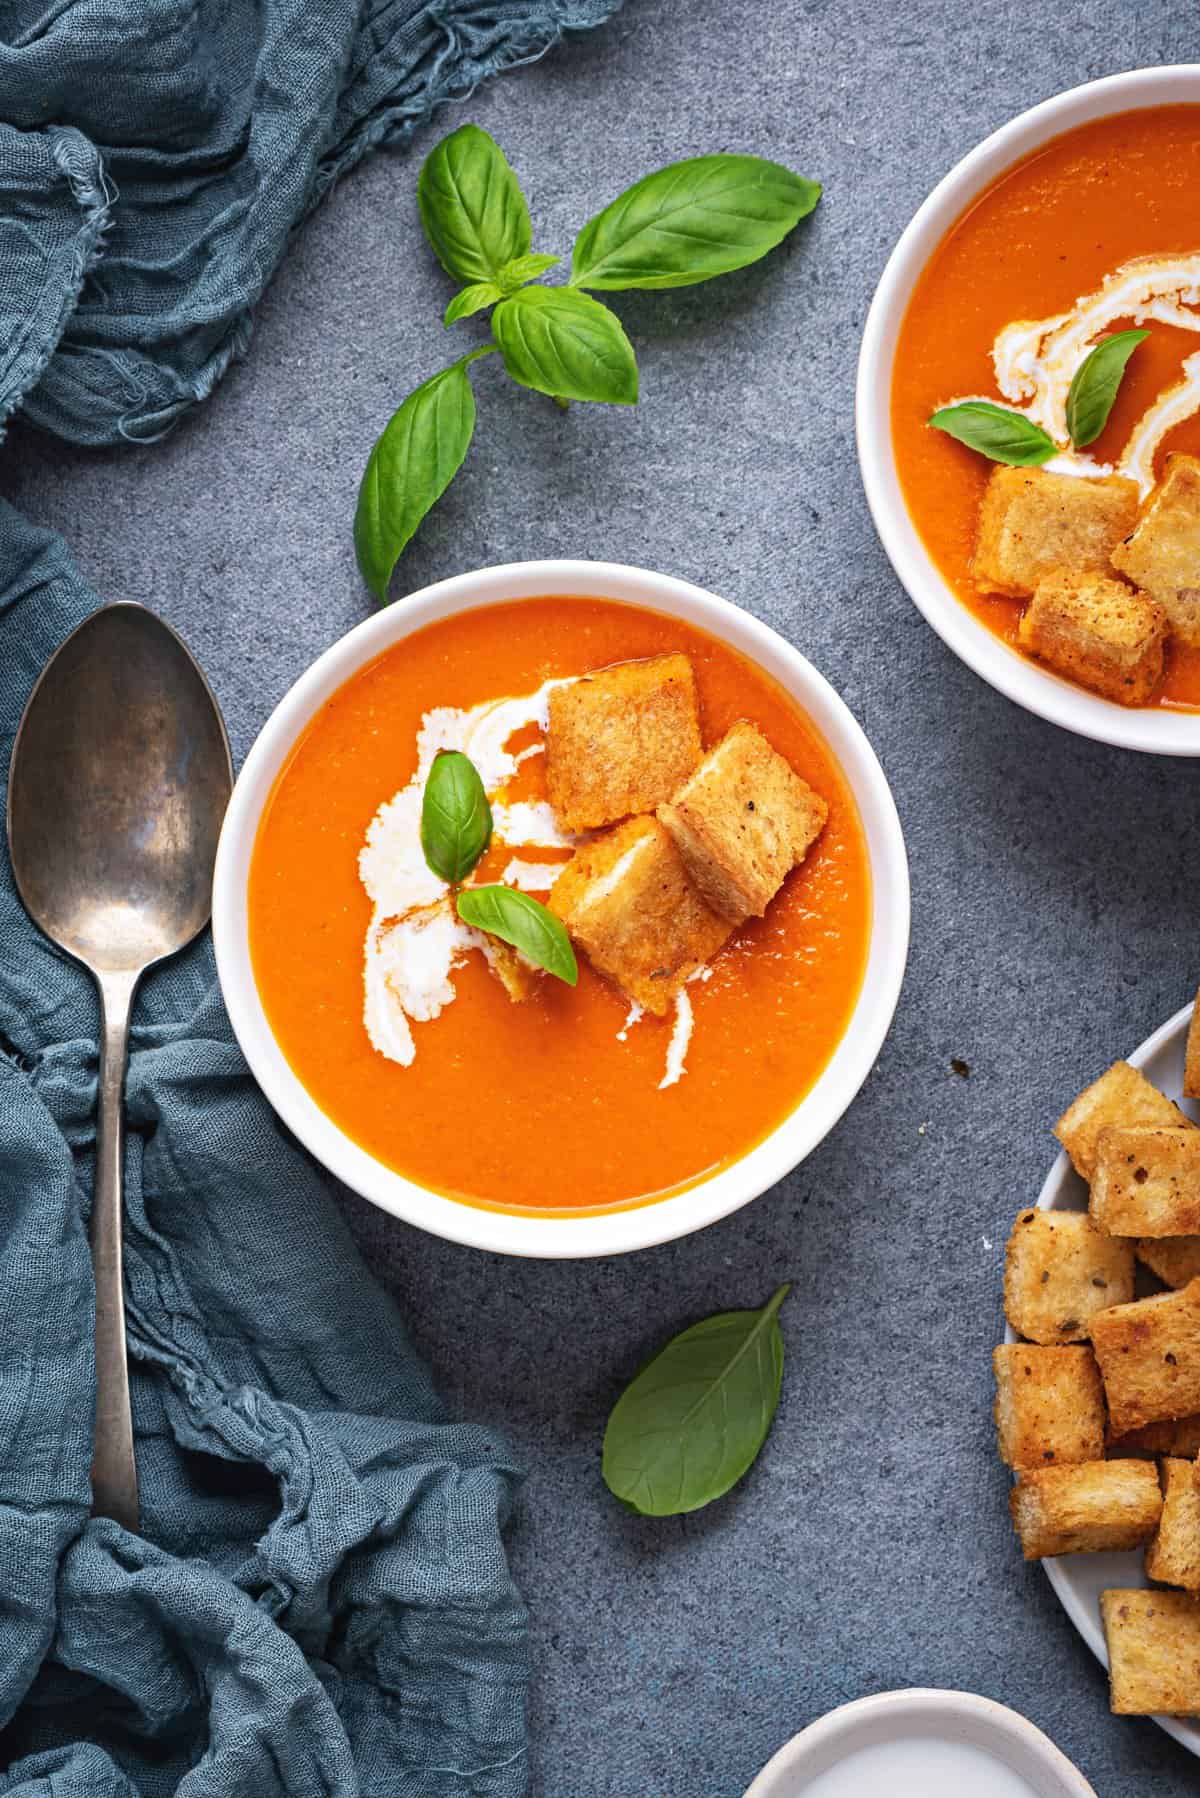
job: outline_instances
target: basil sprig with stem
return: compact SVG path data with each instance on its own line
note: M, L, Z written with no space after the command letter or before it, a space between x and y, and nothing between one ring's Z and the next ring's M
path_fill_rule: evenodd
M1072 444L1077 448L1087 447L1100 436L1107 422L1129 360L1135 349L1151 334L1145 329L1131 329L1110 336L1096 345L1076 370L1069 389L1066 405L1066 422Z
M547 287L541 280L562 258L533 249L529 208L513 168L488 132L467 123L436 144L421 169L417 202L425 234L443 269L462 285L444 311L447 328L492 308L493 339L423 384L401 405L371 452L361 484L354 533L359 568L376 599L385 603L395 563L464 460L474 431L475 410L467 373L471 361L496 350L511 380L566 405L572 400L631 406L638 399L638 369L633 348L616 314L584 290L663 289L693 285L749 265L776 247L817 204L822 188L777 163L747 155L714 155L685 159L644 177L586 223L576 238L568 283Z
M470 758L460 751L441 751L434 760L423 791L420 830L422 850L430 870L454 889L457 913L464 922L512 945L535 964L573 987L578 981L578 969L574 951L564 926L544 905L522 892L499 884L462 889L462 885L485 854L493 832L493 816L482 779Z
M648 1516L669 1516L695 1511L727 1493L750 1468L766 1439L780 1396L785 1351L777 1315L791 1287L783 1283L761 1310L728 1311L708 1318L677 1335L638 1373L614 1406L604 1436L601 1474L612 1493L631 1509Z
M928 421L931 426L948 434L989 459L1012 466L1038 466L1052 458L1059 449L1049 434L1021 413L983 400L970 400L935 411Z

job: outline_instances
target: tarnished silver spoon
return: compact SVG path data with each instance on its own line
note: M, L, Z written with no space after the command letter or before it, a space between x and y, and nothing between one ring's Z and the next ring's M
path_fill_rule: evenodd
M208 922L217 839L233 781L229 748L217 703L197 665L176 635L144 606L119 602L93 613L55 652L32 691L13 746L6 823L14 875L23 904L43 933L92 972L102 1001L99 1104L91 1241L96 1291L96 1418L92 1475L94 1512L136 1529L138 1514L122 1285L123 1161L123 1084L132 1001L143 971L187 945Z

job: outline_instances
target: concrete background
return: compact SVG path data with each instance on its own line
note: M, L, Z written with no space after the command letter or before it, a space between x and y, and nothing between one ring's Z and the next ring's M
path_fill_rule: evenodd
M1051 1733L1106 1798L1194 1791L1200 1767L1152 1724L1110 1718L1102 1673L1012 1539L991 1435L989 1351L999 1336L1001 1251L1011 1215L1034 1196L1053 1150L1047 1126L1080 1085L1178 1008L1200 976L1193 858L1200 803L1193 769L1087 745L1017 711L949 657L904 595L878 547L859 487L851 430L854 365L865 308L890 246L929 187L977 139L1027 105L1092 76L1197 53L1200 22L1189 0L1004 0L968 13L950 0L774 0L631 0L605 31L491 87L464 110L503 142L531 194L538 247L564 249L587 214L652 165L718 147L770 153L827 183L819 213L765 266L686 293L616 298L640 354L644 399L635 414L574 406L569 415L506 383L494 361L477 371L480 429L466 470L405 557L401 580L409 588L487 562L561 554L635 561L702 582L772 622L831 678L865 725L892 781L913 858L914 944L905 996L880 1064L848 1118L795 1176L743 1213L691 1240L610 1263L550 1265L501 1260L443 1244L344 1200L371 1263L396 1292L455 1406L504 1425L531 1467L511 1552L533 1612L535 1666L531 1727L538 1798L735 1798L783 1740L829 1706L889 1686L943 1683L1004 1699ZM250 359L172 439L147 449L82 454L16 430L0 459L4 491L34 518L62 529L100 592L157 606L181 629L215 681L240 755L293 678L370 607L355 572L349 530L361 462L394 404L447 355L439 316L450 290L418 232L414 157L383 157L353 175L304 231L266 300ZM599 1440L609 1405L647 1351L709 1310L758 1303L790 1276L784 1396L771 1443L740 1491L695 1518L651 1524L624 1514L599 1483Z

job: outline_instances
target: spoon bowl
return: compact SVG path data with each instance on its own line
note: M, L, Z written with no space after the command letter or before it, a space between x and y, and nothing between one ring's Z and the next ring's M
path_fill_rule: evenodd
M30 916L49 939L89 969L99 988L102 1017L96 1163L90 1235L96 1287L96 1421L92 1475L94 1510L133 1529L137 1523L137 1495L124 1328L121 1251L123 1155L122 1092L131 1005L142 972L190 943L208 921L217 842L232 783L231 758L219 708L198 666L170 628L140 605L119 602L93 613L54 653L30 695L12 750L7 813L9 849L17 889Z

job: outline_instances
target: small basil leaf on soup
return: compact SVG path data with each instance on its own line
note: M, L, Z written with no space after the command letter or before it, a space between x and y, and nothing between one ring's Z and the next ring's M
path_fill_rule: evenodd
M569 287L526 286L501 302L492 314L492 327L509 375L520 384L559 399L631 404L638 398L638 372L633 349L617 317L603 304Z
M420 172L417 193L420 216L427 239L447 273L469 283L495 281L506 264L530 251L532 233L528 207L514 172L496 141L480 127L466 123L437 144L427 157Z
M1096 345L1076 370L1069 389L1066 406L1066 422L1072 444L1077 448L1087 447L1100 436L1107 422L1129 360L1135 348L1151 334L1144 329L1132 329L1112 335Z
M502 940L520 951L529 961L572 986L577 984L578 968L573 948L562 922L542 904L523 892L500 884L465 889L457 895L457 911L464 922Z
M937 410L928 421L930 425L945 432L972 449L992 460L1014 466L1038 466L1057 454L1058 447L1050 436L1022 413L982 400L970 400Z
M822 187L771 161L747 155L716 154L678 161L639 180L584 226L573 249L571 283L588 289L670 289L700 283L755 262L772 249L817 205Z
M427 864L434 873L453 886L466 878L487 849L493 826L492 813L484 786L475 766L466 755L456 751L445 751L436 756L424 789L421 820L421 843Z
M526 283L534 280L560 263L561 257L548 253L530 253L510 261L499 273L498 279L506 293L511 293Z
M502 298L505 290L493 282L479 282L463 288L451 299L444 313L443 324L448 327L459 320L473 315Z
M706 1319L677 1335L640 1371L613 1407L603 1441L602 1476L613 1494L636 1513L667 1517L697 1510L725 1494L743 1477L758 1455L774 1417L781 1390L784 1348L777 1314L791 1287L784 1283L761 1310L728 1311Z
M391 419L370 454L361 483L354 523L355 552L363 578L382 604L396 562L428 511L442 495L465 458L474 431L476 412L467 366L474 356L459 361L413 390Z

